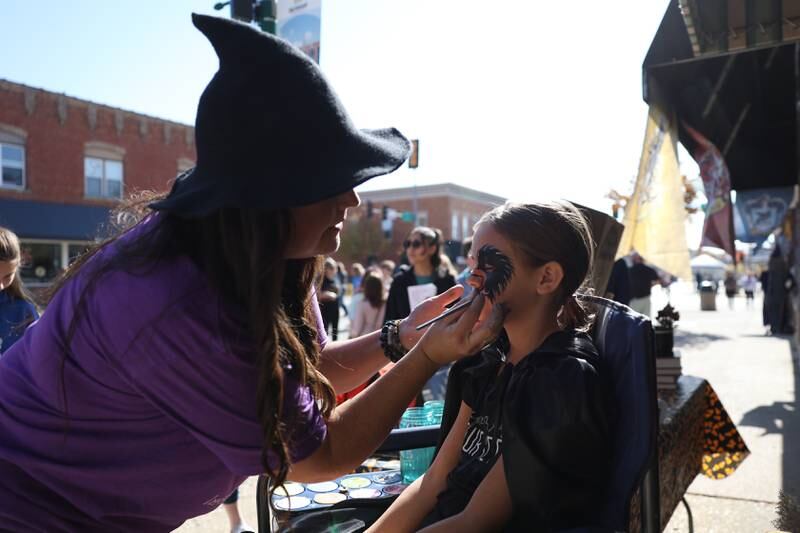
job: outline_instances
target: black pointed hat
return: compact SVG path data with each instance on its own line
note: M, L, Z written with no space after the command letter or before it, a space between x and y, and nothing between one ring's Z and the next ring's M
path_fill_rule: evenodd
M193 169L177 177L166 199L150 204L153 209L170 211L183 216L202 216L222 207L241 207L271 209L307 205L344 193L373 177L389 173L398 168L410 154L410 144L396 129L360 130L356 128L317 65L309 58L286 41L259 31L248 25L227 19L193 14L193 23L211 42L219 58L219 69L200 97L195 126L197 164Z

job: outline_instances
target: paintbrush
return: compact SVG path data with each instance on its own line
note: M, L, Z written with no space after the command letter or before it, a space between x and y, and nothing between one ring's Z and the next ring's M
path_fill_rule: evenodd
M417 326L416 329L418 331L446 317L467 306L471 304L475 296L465 299L457 303L452 307L448 309L441 314Z

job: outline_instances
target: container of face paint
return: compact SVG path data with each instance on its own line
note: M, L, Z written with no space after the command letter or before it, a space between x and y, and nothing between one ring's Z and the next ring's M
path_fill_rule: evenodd
M371 472L348 475L328 482L306 484L293 482L287 482L281 487L277 487L272 496L272 501L276 510L293 516L310 511L323 509L344 501L352 499L372 499L393 498L402 492L406 485L402 483L402 475L397 469L387 471Z

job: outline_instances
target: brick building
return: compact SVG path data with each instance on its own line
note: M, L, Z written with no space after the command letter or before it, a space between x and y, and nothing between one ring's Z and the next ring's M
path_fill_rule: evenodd
M435 227L441 229L446 243L445 251L454 260L459 256L463 239L472 234L472 227L484 212L505 202L505 198L451 183L424 186L359 192L362 205L349 211L342 239L343 246L337 258L345 262L364 261L372 254L380 259L386 258L397 259L402 255L402 242L414 226L413 215L416 204L416 225ZM385 217L391 220L391 231L387 234L383 231L389 224L383 221ZM367 217L367 210L372 207L371 217Z
M195 165L194 127L114 108L0 79L0 225L8 227L19 235L23 249L22 276L29 285L46 284L76 255L97 236L101 224L107 221L111 209L123 198L142 190L165 191L177 173Z

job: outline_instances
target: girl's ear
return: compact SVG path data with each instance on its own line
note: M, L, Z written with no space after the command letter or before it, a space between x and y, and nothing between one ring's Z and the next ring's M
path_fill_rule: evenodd
M542 295L554 293L559 287L564 277L564 272L562 267L557 261L550 261L539 267L540 275L537 285L537 292Z

